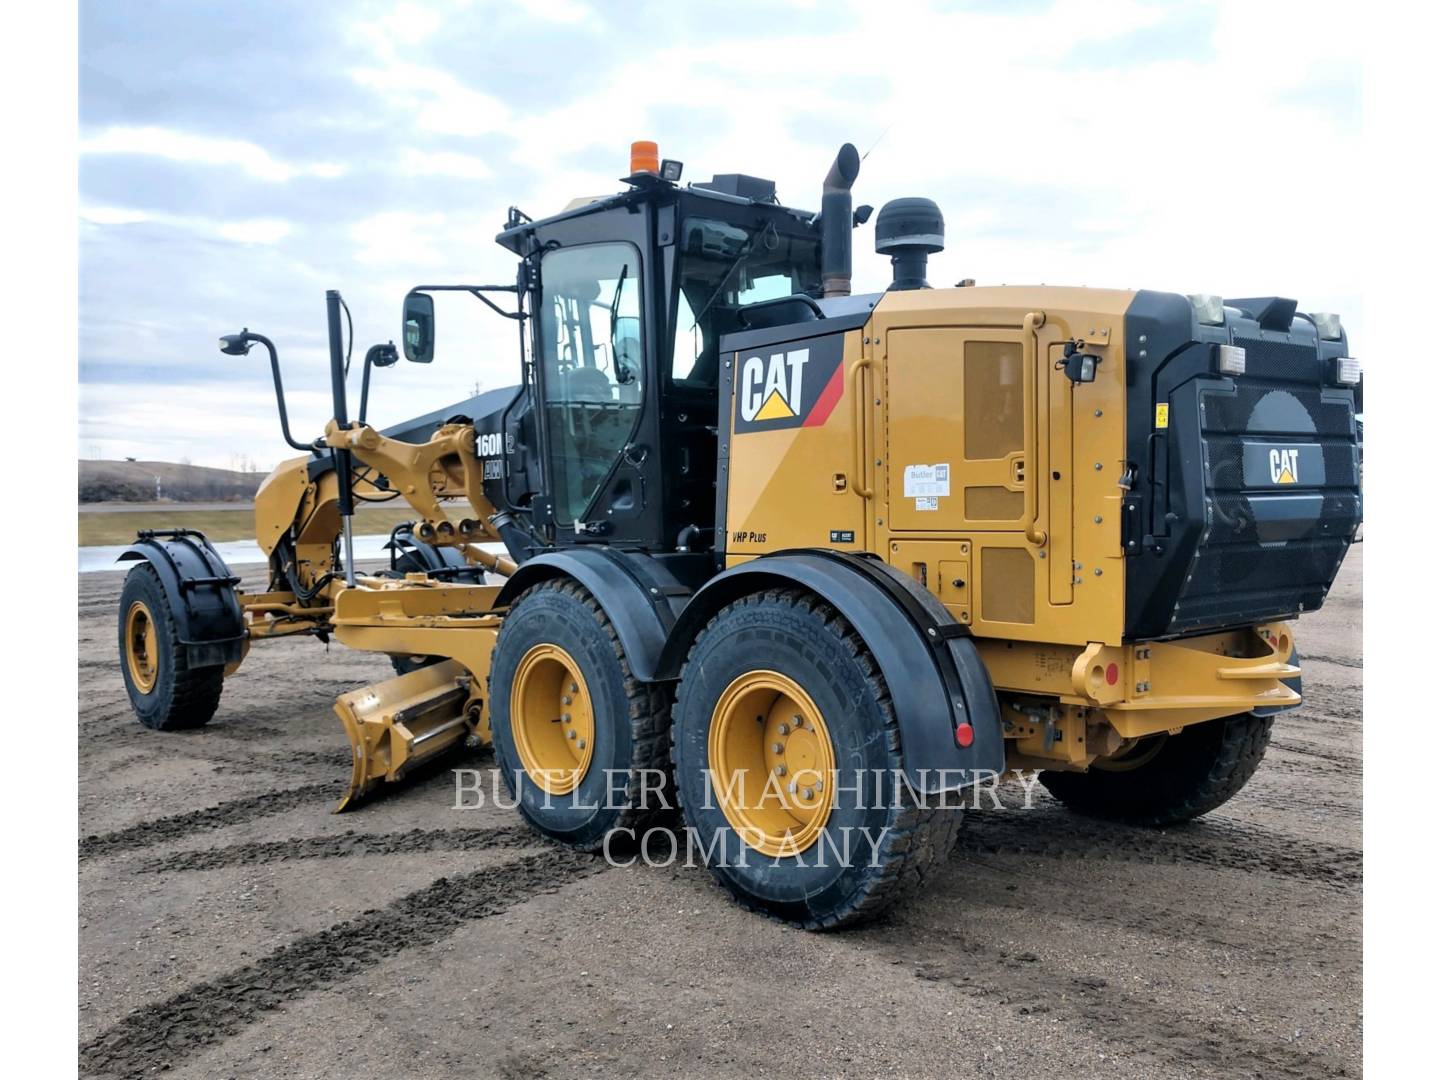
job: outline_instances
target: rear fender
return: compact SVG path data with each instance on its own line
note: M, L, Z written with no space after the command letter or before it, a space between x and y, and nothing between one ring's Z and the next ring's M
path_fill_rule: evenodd
M234 664L243 659L247 632L235 588L241 580L232 573L202 533L191 529L140 531L135 542L116 558L120 562L149 561L160 579L191 669Z
M656 678L676 678L692 643L712 616L725 605L746 595L773 587L803 587L832 605L855 629L880 666L896 711L907 777L917 790L932 793L964 787L1005 771L1005 750L1000 710L989 675L967 629L953 619L938 599L916 582L878 560L820 549L775 553L737 565L708 581L679 617L657 667ZM974 736L969 746L960 746L956 733L961 724L969 724Z

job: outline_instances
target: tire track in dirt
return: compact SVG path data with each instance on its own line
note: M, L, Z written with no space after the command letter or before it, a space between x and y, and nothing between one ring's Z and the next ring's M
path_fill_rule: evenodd
M181 852L149 860L136 869L141 873L169 873L207 870L246 865L260 865L310 859L323 859L365 855L393 855L443 852L460 852L547 847L550 843L529 827L502 826L490 829L411 830L399 833L356 833L349 831L340 836L305 838L267 842L247 842L225 847Z
M1046 1015L1087 1028L1092 1034L1123 1049L1127 1065L1142 1067L1149 1062L1180 1065L1197 1075L1255 1075L1310 1080L1348 1075L1346 1064L1322 1050L1308 1051L1272 1039L1250 1036L1235 1023L1188 1013L1174 1003L1126 992L1113 986L1104 977L1054 969L1032 950L1015 952L974 941L957 932L942 955L936 955L937 943L930 934L922 952L903 926L885 933L885 940L919 980L946 984L965 994L996 1001L1023 1016Z
M81 861L96 857L120 853L183 838L198 832L209 831L293 809L319 799L335 797L337 784L329 783L308 785L225 802L215 806L155 819L103 834L85 836L79 843L79 857Z
M1049 874L1028 863L1021 868L983 858L960 856L969 877L971 868L987 873L1000 888L986 888L984 907L1019 912L1029 919L1042 914L1055 926L1077 925L1086 931L1093 926L1108 926L1124 934L1140 934L1166 944L1205 948L1221 948L1231 955L1230 965L1247 962L1268 971L1277 963L1304 963L1313 960L1320 949L1333 959L1355 944L1347 932L1285 922L1261 924L1234 921L1229 912L1202 905L1177 906L1168 902L1152 903L1147 898L1126 889L1122 898L1093 893L1081 912L1075 908L1072 883L1059 874ZM1358 973L1360 959L1357 947L1353 964ZM1358 916L1360 897L1355 897L1353 911ZM1035 888L1037 882L1048 883L1052 888Z
M1272 739L1271 744L1272 748L1324 763L1329 766L1358 774L1361 764L1360 760L1353 754L1340 750L1330 750L1312 745L1305 745L1284 740Z
M1266 872L1343 889L1361 885L1363 878L1362 851L1316 841L1304 840L1234 821L1209 820L1178 829L1161 832L1088 820L1060 812L1036 811L980 811L970 813L956 848L956 854L1013 854L1150 863L1162 862L1195 864L1220 869Z
M468 921L482 919L606 869L604 861L564 848L524 856L494 867L451 878L441 878L380 908L302 937L257 961L182 992L162 1002L136 1010L79 1048L80 1072L92 1076L131 1076L171 1068L205 1049L234 1035L287 1002L329 988L402 951L436 943Z

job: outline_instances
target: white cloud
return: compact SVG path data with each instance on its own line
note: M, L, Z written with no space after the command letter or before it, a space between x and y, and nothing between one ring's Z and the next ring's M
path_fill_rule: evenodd
M293 230L289 222L271 219L257 219L253 220L221 224L216 230L221 237L239 242L251 244L276 244Z
M95 225L114 226L140 223L149 219L149 215L142 211L111 207L81 207L79 216L85 221Z
M392 61L380 65L363 67L353 71L352 76L357 83L383 93L394 108L418 129L433 134L471 137L505 130L511 119L511 110L496 98L469 88L447 72L420 64Z
M495 174L486 161L476 156L455 152L428 152L411 148L401 157L400 170L408 175L425 176L447 176L471 179L487 179Z
M82 220L92 225L108 227L148 223L209 236L214 235L241 243L270 245L278 243L294 230L290 222L271 218L225 221L117 207L81 207L79 213Z
M179 162L238 166L255 178L271 182L285 182L303 174L332 179L343 174L344 166L332 162L297 166L276 159L260 146L244 140L201 136L159 127L113 127L80 141L81 154L129 154L159 157Z

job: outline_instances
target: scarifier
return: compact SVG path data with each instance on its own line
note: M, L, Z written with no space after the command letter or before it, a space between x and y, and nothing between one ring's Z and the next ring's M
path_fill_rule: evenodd
M275 345L249 330L220 339L225 354L268 351L285 441L300 453L269 475L256 498L256 538L270 565L265 591L248 593L201 534L184 530L144 532L121 558L133 562L120 603L121 668L139 720L162 731L204 725L251 645L302 635L391 656L397 676L337 700L354 763L340 808L465 745L489 745L524 817L544 835L591 850L664 822L673 794L715 877L746 905L811 928L852 924L885 909L949 853L959 821L952 796L1013 769L1037 769L1048 791L1079 813L1163 827L1210 811L1240 790L1262 759L1274 715L1302 701L1293 617L1320 607L1361 521L1356 416L1361 374L1336 315L1301 313L1292 299L1033 286L931 288L926 260L944 247L942 214L929 199L897 198L875 216L875 247L894 267L887 291L852 296L851 234L872 216L850 198L861 160L847 143L825 177L819 214L781 205L773 182L737 173L681 186L681 165L638 143L623 190L537 221L512 208L497 241L520 259L513 284L418 286L403 299L402 351L408 361L430 363L436 350L435 294L468 293L518 326L521 382L381 432L366 422L372 370L394 366L402 350L379 344L366 353L357 419L348 418L343 299L326 294L334 416L312 443L292 437ZM389 537L390 567L368 575L353 560L352 521L356 501L399 498L416 516Z

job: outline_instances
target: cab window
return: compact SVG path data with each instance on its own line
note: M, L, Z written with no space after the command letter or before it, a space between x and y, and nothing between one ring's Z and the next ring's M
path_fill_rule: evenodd
M541 380L549 435L549 460L557 523L567 526L582 520L617 458L631 438L639 418L644 389L641 313L640 257L636 248L622 242L552 250L541 262L542 301L540 311Z
M800 293L819 295L820 279L818 243L809 236L787 236L768 224L746 228L713 219L694 217L685 219L681 232L678 294L670 375L673 381L682 385L713 387L717 385L719 336L740 329L737 312L745 305Z

